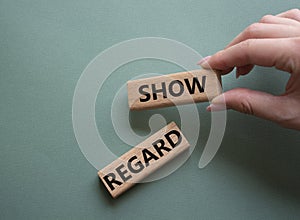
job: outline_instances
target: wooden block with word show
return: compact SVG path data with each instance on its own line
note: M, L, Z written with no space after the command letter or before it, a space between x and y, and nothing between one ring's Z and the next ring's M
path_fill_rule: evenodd
M127 152L107 166L99 171L98 174L101 180L113 198L117 197L135 184L141 181L149 175L157 170L165 164L189 148L189 143L175 123L171 122L170 124L158 131L144 141Z
M203 102L208 101L221 94L222 90L220 73L218 75L215 71L206 69L199 69L190 71L171 74L142 79L133 80L127 82L128 96L128 102L130 110L137 110L150 109L198 102Z

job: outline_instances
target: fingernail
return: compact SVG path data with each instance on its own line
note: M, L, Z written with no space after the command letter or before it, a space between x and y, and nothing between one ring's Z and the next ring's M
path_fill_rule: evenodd
M218 104L210 104L207 108L206 110L209 112L218 111L226 110L226 105Z
M207 63L207 62L211 57L212 56L207 56L203 58L199 61L198 61L197 65L201 65L203 67L209 67Z
M213 104L223 104L223 106L226 102L225 103L225 98L223 94L220 95L214 98L211 102Z

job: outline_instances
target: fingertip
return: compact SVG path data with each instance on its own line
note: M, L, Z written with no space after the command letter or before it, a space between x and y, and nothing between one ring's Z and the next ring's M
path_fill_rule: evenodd
M204 68L206 69L211 67L209 65L208 62L211 57L212 56L207 56L203 58L197 62L197 65L199 65L203 68Z
M228 49L224 50L221 50L216 53L213 55L203 59L202 61L201 59L200 65L204 68L210 68L218 70L225 74L227 73L227 70L229 70L233 68L233 66L230 66L228 63L229 58L228 55Z
M225 93L221 93L223 94L217 96L211 100L211 103L214 104L225 105L226 101L225 103L225 97L226 91Z
M225 104L213 104L213 103L209 105L206 110L209 112L222 111L227 109Z

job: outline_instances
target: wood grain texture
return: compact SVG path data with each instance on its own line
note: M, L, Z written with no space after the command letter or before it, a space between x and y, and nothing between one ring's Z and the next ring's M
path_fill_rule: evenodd
M175 123L171 122L170 124L158 131L147 139L124 154L116 160L98 172L98 175L113 198L117 197L137 183L141 182L145 178L189 148L189 143ZM149 154L153 156L149 159Z
M158 108L191 103L208 101L221 94L222 90L221 83L221 76L216 71L204 69L199 69L186 72L181 72L148 78L129 81L127 82L128 96L128 105L131 110L140 110ZM161 91L156 92L155 90L160 90L165 87L165 92Z

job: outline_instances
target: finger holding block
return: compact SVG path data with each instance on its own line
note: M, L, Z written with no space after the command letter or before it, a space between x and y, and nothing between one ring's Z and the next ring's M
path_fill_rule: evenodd
M148 138L144 141L127 152L107 166L99 171L98 174L101 180L113 198L117 197L137 183L141 182L142 180L185 151L189 149L189 144L176 124L172 122Z
M127 82L128 96L128 103L130 110L140 110L158 108L191 103L198 102L206 102L221 94L222 90L221 83L221 76L212 70L203 69L164 75L155 77L133 80Z

